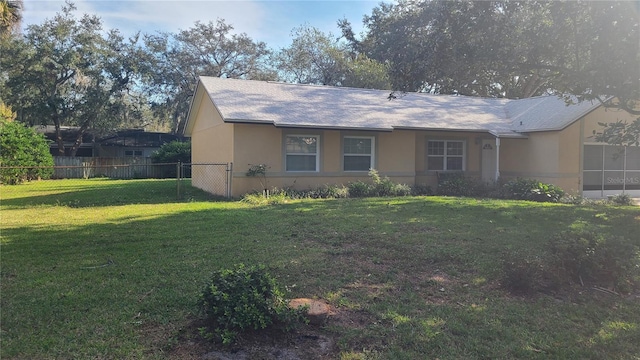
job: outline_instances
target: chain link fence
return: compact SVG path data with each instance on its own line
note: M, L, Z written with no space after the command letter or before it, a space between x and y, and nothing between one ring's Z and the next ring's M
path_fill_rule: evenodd
M54 158L56 165L52 167L0 167L0 173L8 176L19 177L34 169L47 169L46 173L51 175L52 180L63 179L67 180L59 186L73 187L73 183L78 182L78 189L82 186L81 182L95 178L104 178L122 180L145 179L163 179L175 181L177 198L183 199L191 187L198 188L218 197L231 198L231 183L232 163L224 164L194 164L172 163L153 163L147 158L130 159L116 158L70 158L66 157L59 159Z
M214 195L227 198L231 198L232 194L231 189L231 184L233 167L233 163L190 163L180 165L181 169L180 176L179 187L184 185L186 180L190 180L190 185L203 190ZM178 192L180 193L180 188Z

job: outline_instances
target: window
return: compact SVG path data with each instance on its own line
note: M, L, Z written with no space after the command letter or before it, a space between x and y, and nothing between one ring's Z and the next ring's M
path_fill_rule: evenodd
M319 136L309 135L287 135L285 139L285 153L286 171L308 171L317 172L319 169Z
M344 171L367 171L372 168L374 168L374 153L375 139L372 137L344 137L343 142L343 167Z
M465 167L465 141L439 140L429 140L427 143L427 170L438 170L463 171Z

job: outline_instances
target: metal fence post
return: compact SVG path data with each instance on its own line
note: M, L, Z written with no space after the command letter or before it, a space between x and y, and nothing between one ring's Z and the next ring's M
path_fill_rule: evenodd
M231 198L232 196L232 189L233 169L233 163L231 162L230 161L227 165L227 198Z
M176 163L176 167L177 187L177 200L180 200L181 196L181 163L179 160L177 164Z

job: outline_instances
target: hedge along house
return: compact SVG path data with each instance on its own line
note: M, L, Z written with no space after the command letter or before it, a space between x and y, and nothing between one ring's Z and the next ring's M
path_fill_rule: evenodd
M458 172L490 182L503 178L525 177L555 184L572 193L596 198L623 192L640 195L640 147L620 147L593 142L593 131L600 129L598 123L632 119L626 112L610 110L589 102L567 106L563 100L552 96L515 100L408 93L389 99L389 91L292 84L207 77L200 77L185 128L185 135L192 138L192 163L234 163L230 192L234 197L262 188L258 179L246 176L249 166L259 164L267 165L268 187L306 189L329 184L346 184L351 181L367 179L370 167L399 183L436 186L441 173ZM193 185L213 193L217 191L208 188L205 174L194 169Z

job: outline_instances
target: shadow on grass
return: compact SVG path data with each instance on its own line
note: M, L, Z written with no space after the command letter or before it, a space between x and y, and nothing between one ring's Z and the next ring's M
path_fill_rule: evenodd
M115 206L134 204L153 204L172 203L190 201L224 201L224 198L214 196L196 188L190 187L190 181L183 181L178 189L177 179L169 179L155 180L151 179L137 180L87 179L89 180L50 180L11 186L3 186L0 204L4 209L17 209L44 205L55 206L63 206L75 208L90 207Z

